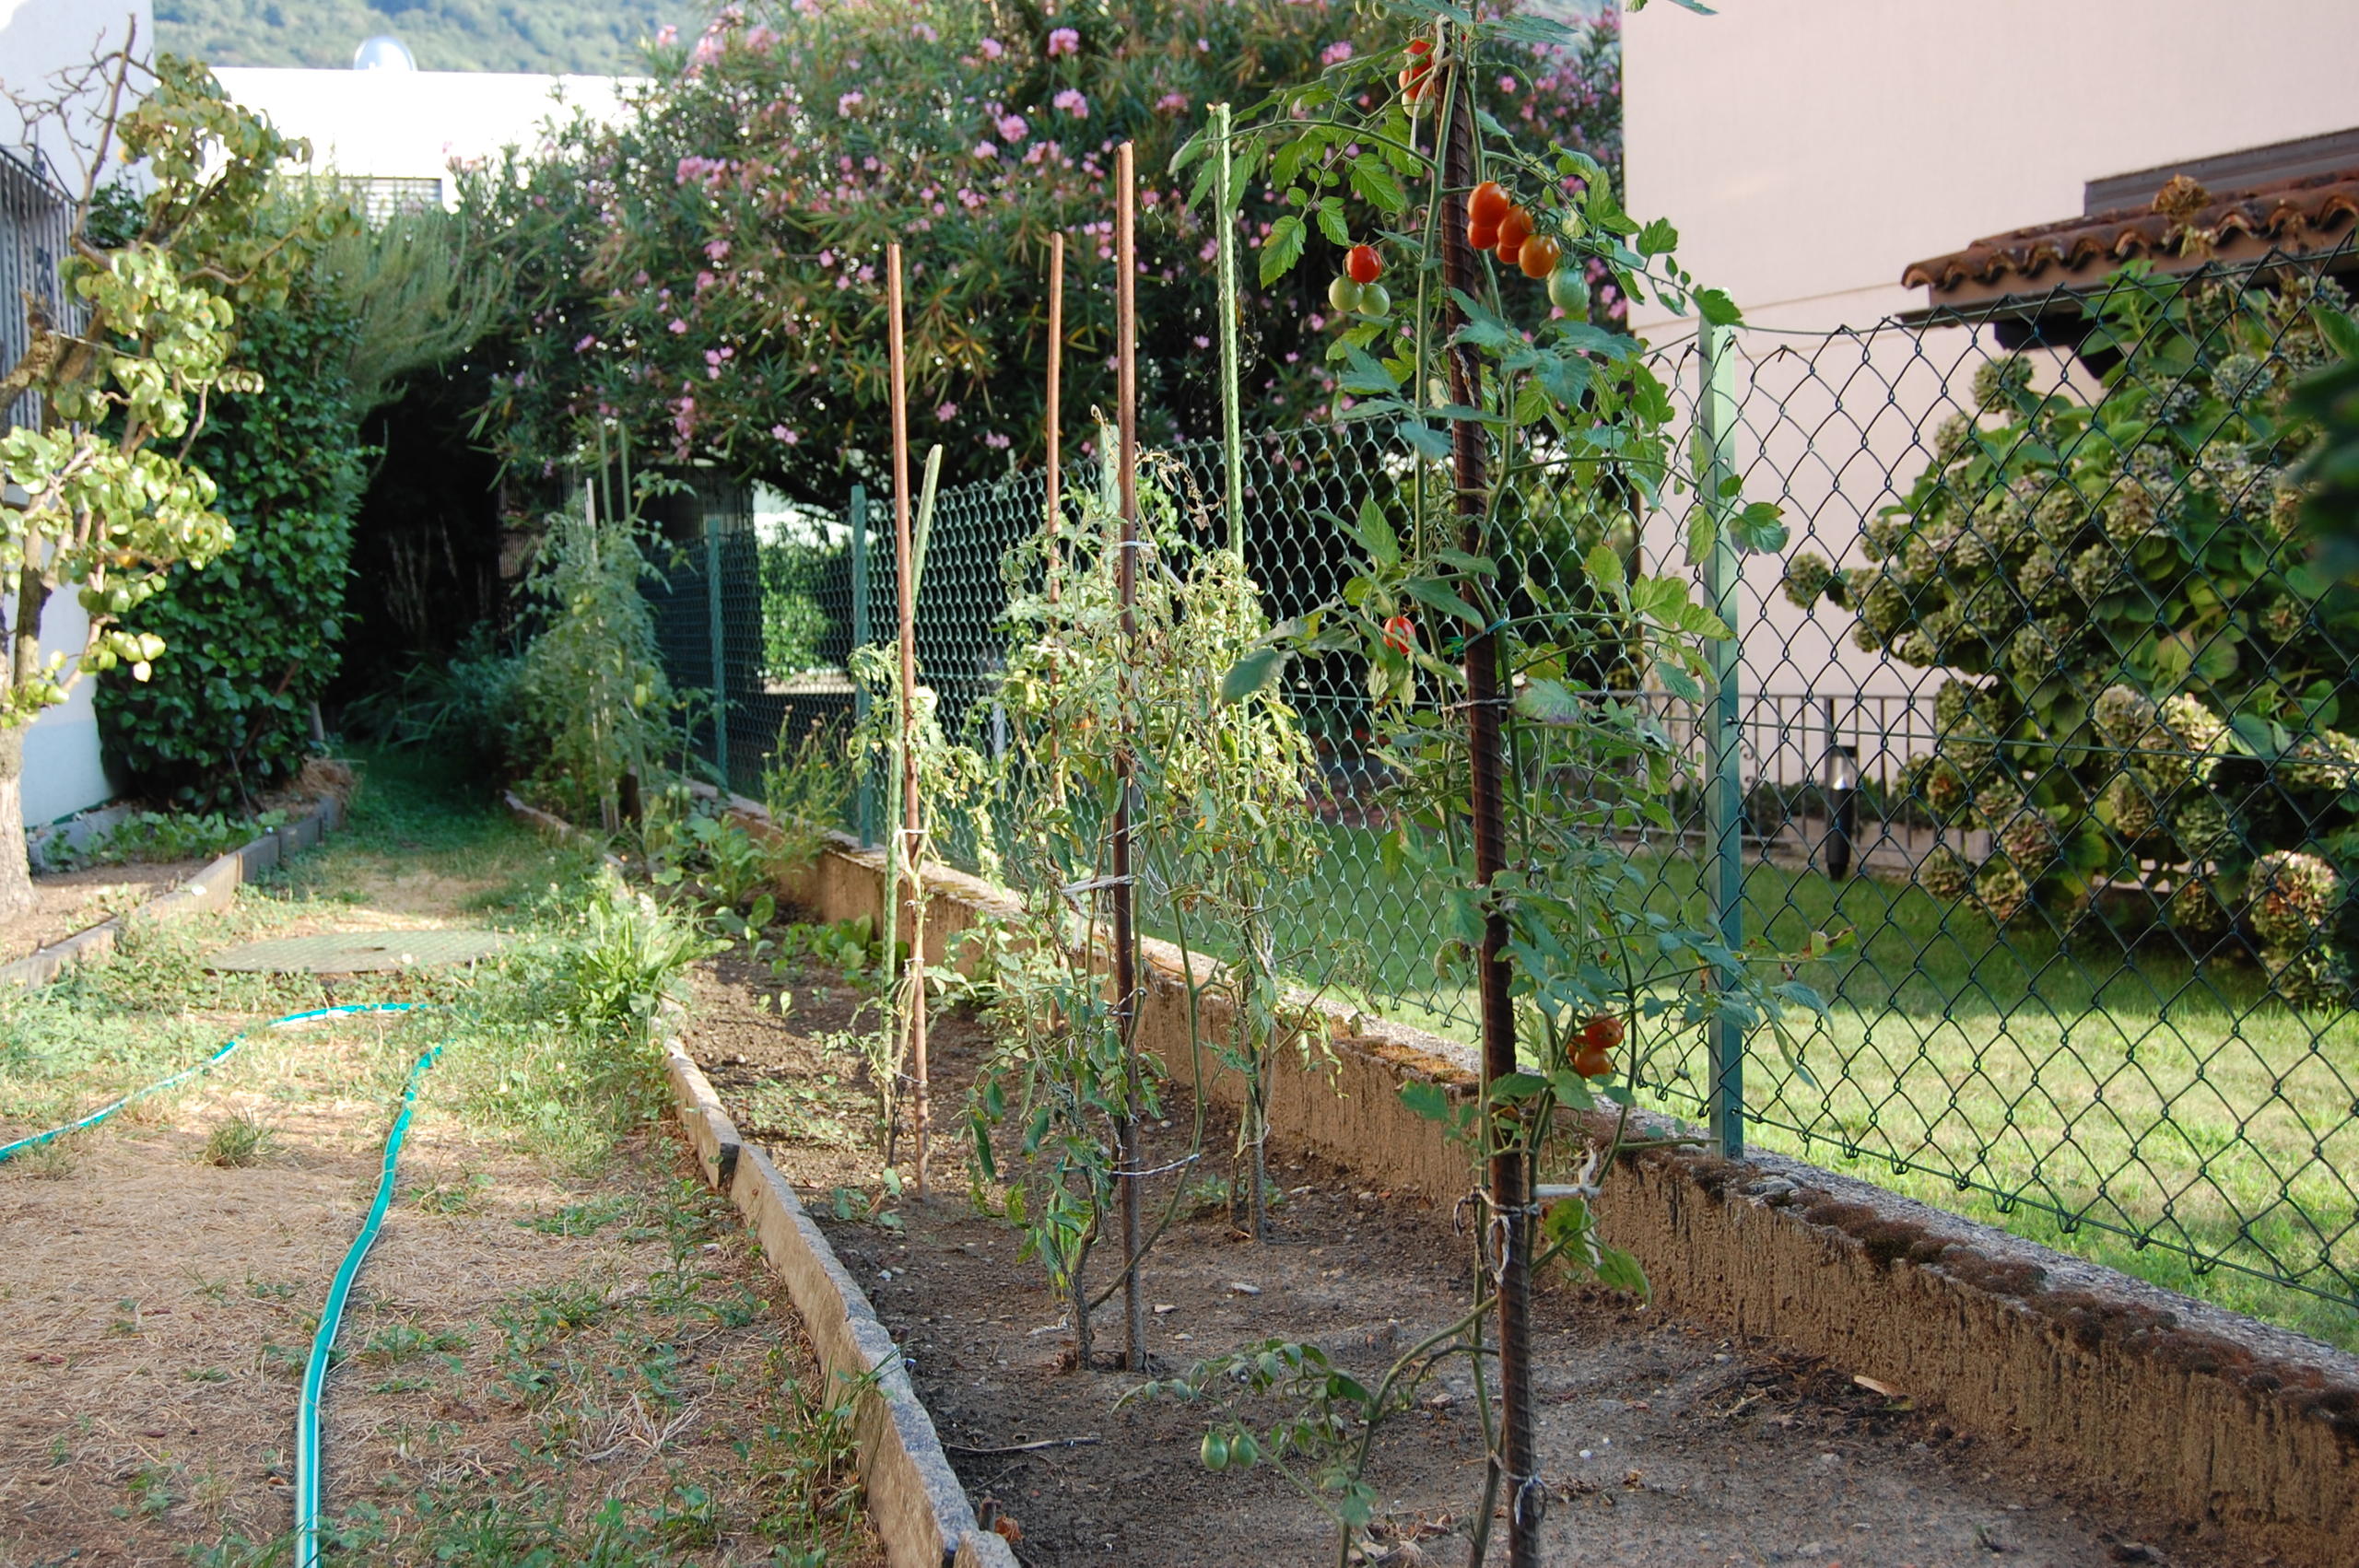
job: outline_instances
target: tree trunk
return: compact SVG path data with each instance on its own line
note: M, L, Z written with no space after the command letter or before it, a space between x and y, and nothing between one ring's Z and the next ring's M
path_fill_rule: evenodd
M0 919L12 919L32 908L33 900L22 807L21 778L26 730L21 726L0 727Z

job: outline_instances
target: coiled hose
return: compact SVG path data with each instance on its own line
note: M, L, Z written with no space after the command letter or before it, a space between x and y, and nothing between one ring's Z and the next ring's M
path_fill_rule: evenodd
M439 1044L422 1054L410 1068L399 1110L386 1139L377 1191L363 1224L333 1279L304 1374L299 1408L295 1471L297 1568L317 1568L320 1479L319 1410L323 1383L346 1301L358 1272L379 1231L393 1193L398 1157L413 1115L419 1081L442 1052ZM200 1062L132 1092L76 1120L0 1146L0 1162L104 1121L126 1106L204 1073L229 1058L249 1036L241 1032ZM260 1027L272 1028L334 1016L408 1012L427 1004L405 1002L343 1004L287 1014Z

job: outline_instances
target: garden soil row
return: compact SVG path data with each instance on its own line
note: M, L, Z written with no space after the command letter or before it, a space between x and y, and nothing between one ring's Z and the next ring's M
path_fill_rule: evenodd
M1121 1398L1143 1379L1109 1364L1121 1340L1118 1301L1094 1316L1098 1364L1077 1370L1070 1322L1013 1226L968 1201L957 1110L990 1046L981 1025L958 1013L939 1021L933 1039L938 1119L955 1137L935 1151L936 1198L925 1204L881 1192L868 1094L851 1038L862 993L824 971L793 975L783 1018L767 967L725 957L701 976L687 1040L747 1141L769 1150L893 1333L969 1495L1029 1564L1313 1564L1335 1561L1332 1525L1272 1466L1215 1475L1197 1459L1208 1405ZM2249 1561L2109 1499L2075 1492L2006 1449L1954 1431L1925 1393L1866 1387L1847 1369L1679 1319L1632 1300L1567 1286L1543 1295L1538 1372L1551 1561L1608 1564L2022 1565ZM1473 1246L1448 1211L1297 1149L1273 1153L1284 1193L1266 1245L1242 1238L1216 1190L1227 1178L1234 1125L1206 1107L1200 1158L1189 1162L1199 1106L1175 1082L1146 1141L1152 1215L1179 1197L1180 1214L1149 1261L1150 1350L1162 1372L1274 1338L1316 1343L1364 1380L1461 1311L1472 1286ZM1380 1494L1379 1538L1392 1562L1460 1562L1484 1482L1479 1410L1463 1364L1436 1377L1379 1437L1369 1478ZM1267 1405L1239 1409L1265 1423L1282 1412Z

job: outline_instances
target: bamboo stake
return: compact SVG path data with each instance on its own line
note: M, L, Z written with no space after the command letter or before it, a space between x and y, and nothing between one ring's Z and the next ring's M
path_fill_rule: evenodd
M1064 237L1061 231L1050 235L1050 247L1046 404L1045 416L1046 430L1045 523L1048 538L1046 558L1048 600L1057 603L1060 591L1057 543L1061 528L1061 395L1064 257Z
M1231 131L1231 107L1224 102L1212 106L1213 153L1216 158L1215 190L1220 323L1220 353L1226 507L1228 523L1228 546L1242 561L1245 546L1244 526L1238 288L1237 264L1232 160L1228 146Z
M1125 1082L1123 1110L1117 1123L1121 1174L1120 1179L1124 1277L1126 1367L1135 1373L1145 1369L1145 1305L1140 1280L1141 1191L1138 1111L1144 1094L1135 1036L1138 1001L1132 859L1132 796L1135 787L1136 760L1130 742L1132 687L1130 667L1136 634L1134 559L1137 542L1136 445L1134 159L1133 144L1125 141L1117 152L1118 472L1121 525L1117 573L1124 656L1121 678L1122 736L1117 755L1118 791L1114 813L1110 859L1117 1024L1121 1043Z
M921 1201L927 1197L929 1100L925 1049L925 992L922 981L923 955L917 944L923 895L921 870L915 858L922 823L916 750L914 616L917 583L910 489L906 355L902 248L895 241L888 244L888 327L899 675L898 727L900 735L901 821L893 860L907 867L912 940L910 962L917 982L908 989L903 1024L912 1055L916 1194ZM899 897L899 875L895 875L894 895Z

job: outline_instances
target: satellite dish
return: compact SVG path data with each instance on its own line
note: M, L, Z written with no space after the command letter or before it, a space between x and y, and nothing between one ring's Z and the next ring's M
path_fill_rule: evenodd
M391 35L377 35L365 40L355 52L352 68L357 71L381 71L414 72L417 68L408 49L396 38Z

